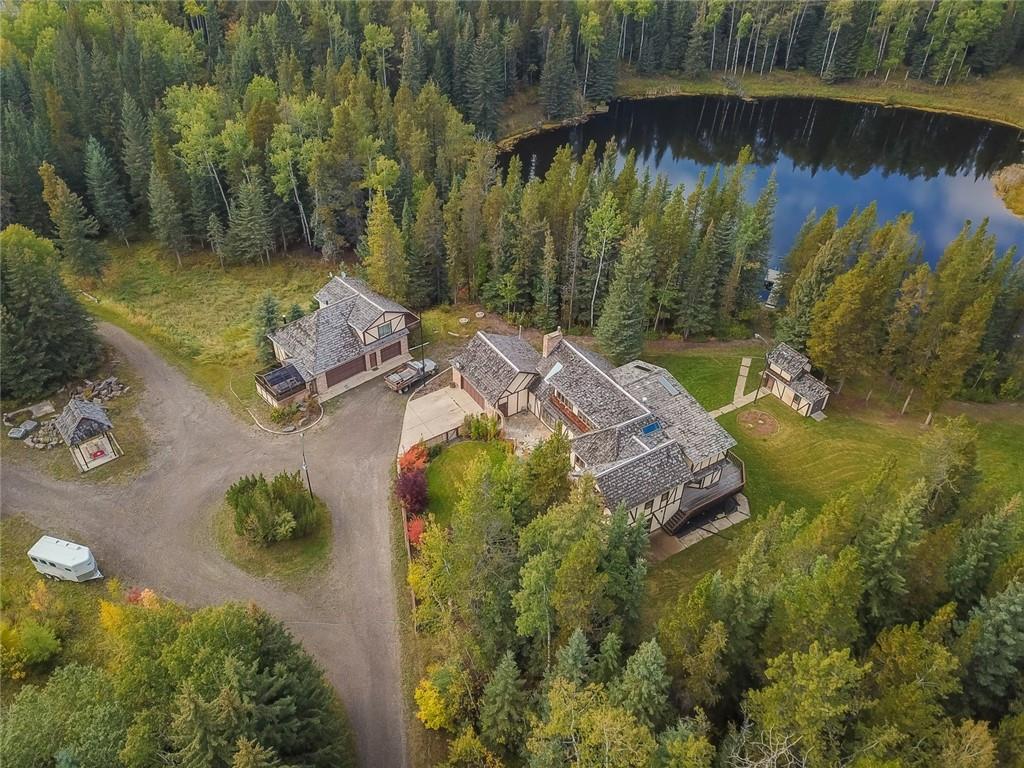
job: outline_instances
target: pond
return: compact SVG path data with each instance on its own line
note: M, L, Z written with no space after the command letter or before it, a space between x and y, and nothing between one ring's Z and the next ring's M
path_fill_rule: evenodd
M611 103L609 111L577 126L556 129L523 139L512 150L522 158L525 173L544 174L559 147L568 142L579 156L591 140L597 143L599 158L608 140L616 142L619 168L630 149L636 150L638 173L666 174L671 182L692 189L701 171L733 163L744 144L754 147L754 180L748 192L754 198L775 170L778 181L778 202L772 247L774 264L786 253L809 211L822 212L836 205L842 220L856 208L877 200L880 221L910 210L927 258L933 265L967 218L977 223L988 216L1001 251L1015 244L1024 253L1024 221L1010 213L994 191L990 176L1005 165L1022 161L1022 130L971 119L905 109L814 99L781 98L751 101L735 97L697 96Z

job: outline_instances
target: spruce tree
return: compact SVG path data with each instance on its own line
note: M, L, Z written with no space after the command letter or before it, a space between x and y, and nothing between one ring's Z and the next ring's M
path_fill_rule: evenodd
M144 208L148 198L150 168L152 163L152 157L150 131L145 118L130 94L126 90L122 99L121 130L122 139L121 157L124 168L129 180L129 190L134 208L139 211Z
M216 213L211 213L207 222L207 238L211 247L217 256L222 270L225 265L227 234L222 222Z
M270 262L270 252L273 245L273 238L266 191L258 173L250 170L242 184L238 194L229 212L226 251L231 261L238 263L249 263L255 260Z
M128 205L113 165L102 146L94 137L90 137L86 146L85 163L85 173L88 193L99 221L111 232L128 243L126 231L130 221Z
M545 116L550 119L560 119L570 116L576 112L575 98L576 88L576 78L571 45L569 25L563 21L561 28L552 38L544 62L540 84L540 99Z
M163 248L174 252L177 260L178 266L182 267L181 254L188 244L184 229L184 218L177 200L163 175L157 170L154 164L149 177L149 190L150 222L157 239Z
M521 740L526 728L527 695L524 689L524 682L519 675L519 671L511 651L507 651L494 671L483 692L479 706L481 736L493 747L515 747Z
M634 228L623 242L621 258L602 310L594 335L607 356L618 365L639 357L642 352L646 309L650 301L651 287L652 255L645 230L642 224Z
M494 37L491 24L482 24L473 46L467 74L467 98L470 120L480 132L489 137L493 137L497 129L500 103L504 92L501 80L502 73L500 52Z
M95 239L99 230L99 223L88 212L80 197L69 189L50 163L44 162L38 170L43 183L43 197L48 206L50 215L58 237L58 247L63 258L69 262L73 271L81 277L100 278L109 256Z
M589 680L592 661L588 642L585 635L581 629L576 628L569 638L568 642L559 649L556 654L556 662L551 675L552 679L560 677L579 686L585 685Z
M1007 710L1009 703L1024 693L1024 682L1020 673L1024 660L1024 581L1015 578L1000 592L991 597L984 597L971 613L961 644L967 647L969 655L963 677L965 694L975 711L994 720Z
M254 314L254 325L255 329L254 340L259 362L265 365L272 364L275 358L273 346L267 336L278 329L281 323L281 317L280 308L276 299L272 293L268 292L262 296Z
M656 639L650 639L642 644L627 661L621 677L612 684L610 691L611 703L621 706L654 731L661 730L669 712L669 703L668 696L670 679L666 672L666 659Z
M548 331L554 328L557 323L560 303L559 294L559 263L550 229L546 228L540 279L534 311L534 322L541 330Z
M412 230L410 253L414 261L410 266L410 281L414 275L425 282L422 287L417 287L417 291L421 290L425 300L424 306L429 306L443 300L447 293L446 280L444 244L444 222L435 184L429 184L420 195Z
M418 94L424 83L426 76L426 66L424 46L418 34L408 27L403 35L400 74L401 83L410 89L413 94Z
M784 258L782 266L782 274L778 290L781 303L787 303L792 287L821 247L833 234L837 225L837 208L831 208L819 218L813 209L809 214L798 233L790 250Z
M278 759L274 750L262 747L257 741L240 736L235 746L235 753L232 759L231 768L281 768L282 764Z
M704 76L708 73L707 43L704 36L706 24L703 7L693 18L686 49L683 68L684 74L687 78L696 79Z
M605 635L600 645L594 664L593 678L598 682L607 685L620 674L622 665L622 637L616 632L612 631Z
M705 334L710 331L713 317L714 279L717 272L717 261L714 247L715 233L715 224L711 221L694 257L693 263L686 280L680 301L680 310L675 322L676 326L686 340L692 334Z
M50 241L39 237L21 225L10 225L0 233L0 275L2 311L0 315L0 335L4 339L0 349L0 369L4 370L0 383L3 398L21 399L45 394L68 380L88 373L98 361L100 350L92 319L67 290L59 275L56 251Z
M367 222L365 266L370 287L382 294L400 302L405 300L408 287L408 270L401 235L392 215L386 195L378 189L371 200Z

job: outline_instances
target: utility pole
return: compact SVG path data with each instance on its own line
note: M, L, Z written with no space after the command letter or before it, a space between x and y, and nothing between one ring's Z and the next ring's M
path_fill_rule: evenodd
M304 431L300 433L300 441L302 460L302 469L306 478L308 491L312 501L314 497L311 487L307 463L304 451Z
M753 402L756 403L761 394L768 370L768 356L770 349L770 344L765 338L758 333L754 332L754 337L762 342L765 346L764 363Z

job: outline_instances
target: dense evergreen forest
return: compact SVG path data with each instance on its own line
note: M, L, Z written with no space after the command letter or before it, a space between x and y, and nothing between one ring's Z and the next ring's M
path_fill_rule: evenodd
M408 578L418 600L416 620L434 653L415 694L419 721L450 736L447 768L512 765L638 768L805 768L1018 767L1024 764L1024 591L1021 580L1024 525L1021 497L1001 498L978 492L976 433L962 417L934 430L910 478L898 478L893 457L865 469L866 482L833 499L820 510L776 508L745 530L746 545L732 569L707 573L692 590L681 590L650 638L638 629L646 570L646 532L627 523L625 509L608 516L591 479L571 485L564 480L570 464L567 439L557 434L527 457L477 464L469 473L450 526L428 524Z

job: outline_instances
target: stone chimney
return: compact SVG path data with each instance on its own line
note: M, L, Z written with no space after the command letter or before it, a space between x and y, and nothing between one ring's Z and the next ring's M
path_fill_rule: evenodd
M560 326L555 331L548 333L543 336L542 347L542 357L547 358L562 339L563 335Z

